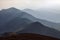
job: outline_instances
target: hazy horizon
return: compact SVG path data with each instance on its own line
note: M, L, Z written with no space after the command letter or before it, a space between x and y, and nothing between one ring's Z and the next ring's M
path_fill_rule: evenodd
M0 0L0 9L3 9L11 7L15 7L20 9L29 8L33 9L46 8L56 9L60 10L60 0Z
M23 9L27 8L35 10L41 10L39 9L45 10L47 12L48 11L52 13L46 13L48 14L42 13L40 13L39 15L37 14L34 15L38 17L38 18L43 17L46 19L51 20L49 21L59 22L60 24L60 0L0 0L0 9L6 9L12 7L14 7L18 9ZM41 14L43 15L39 16ZM46 10L46 9L47 9L48 10Z

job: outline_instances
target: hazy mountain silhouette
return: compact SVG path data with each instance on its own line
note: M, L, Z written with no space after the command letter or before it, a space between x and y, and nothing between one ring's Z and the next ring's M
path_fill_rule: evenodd
M32 23L28 25L27 26L26 28L18 32L19 33L35 33L48 36L59 38L60 38L60 31L58 31L52 28L50 28L46 26L45 26L39 22L36 22Z
M25 25L30 23L33 22L32 19L35 18L31 15L18 9L12 7L12 8L1 10L0 13L1 16L0 17L1 21L0 19L0 33L3 32L5 32L14 31L21 27L25 26ZM22 27L22 29L23 29L23 28Z
M53 28L54 28L60 31L60 23L50 22L52 21L47 20L43 20L43 18L42 16L46 15L47 17L49 13L52 13L48 11L47 13L43 10L38 11L29 9L24 9L23 11L28 13L36 17L39 17L39 15L42 19L38 18L40 19L37 19L37 20L46 26ZM43 15L43 13L44 13L44 14ZM41 14L41 15L40 16L40 14Z
M0 33L4 33L4 32L17 32L20 31L20 33L24 33L25 32L27 33L28 32L28 33L31 32L31 33L38 33L38 34L47 35L47 36L53 36L54 37L60 38L60 32L54 29L48 27L48 26L46 27L46 26L42 25L44 23L45 24L47 21L44 20L38 19L28 13L21 10L14 8L13 7L8 9L5 9L0 11L0 18L1 20L0 20ZM36 21L38 21L37 23ZM40 22L42 22L40 23ZM30 24L30 23L32 23ZM42 24L41 24L42 23ZM52 24L53 24L53 23Z
M46 8L42 8L34 10L26 8L26 9L23 10L27 12L28 12L34 16L39 18L42 19L48 20L53 22L57 22L60 23L60 17L59 19L60 15L60 11L52 9L47 8L49 9Z

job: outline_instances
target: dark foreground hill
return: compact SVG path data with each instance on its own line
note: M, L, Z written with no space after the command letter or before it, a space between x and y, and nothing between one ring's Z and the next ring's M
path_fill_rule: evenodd
M20 34L10 35L9 37L9 35L4 37L0 37L0 40L60 40L60 39L55 38L51 37L38 34L30 33L22 33Z

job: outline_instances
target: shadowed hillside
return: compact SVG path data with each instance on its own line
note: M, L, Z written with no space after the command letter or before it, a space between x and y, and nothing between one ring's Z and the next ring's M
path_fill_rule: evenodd
M31 18L31 16L34 17L31 15L18 9L14 8L8 8L10 9L5 9L0 11L0 33L9 32L13 32L17 30L17 29L24 28L24 26L34 21L30 20ZM28 16L29 16L29 17L28 18Z
M51 12L49 12L48 10L45 10L44 9L42 10L40 9L40 11L37 10L32 10L32 9L24 9L23 11L28 13L28 14L30 14L34 16L37 18L38 18L37 21L41 22L42 24L44 24L44 25L52 28L54 28L60 31L60 23L55 23L55 22L52 22L46 19L52 18L57 20L59 18L59 14L55 14L55 13L53 13L53 11L50 10ZM45 17L47 18L45 19ZM52 13L52 14L51 14ZM50 16L50 17L49 16ZM54 16L55 16L55 17ZM49 17L49 18L48 18ZM53 17L54 17L54 18ZM57 18L56 18L57 17Z
M43 25L47 22L47 21L36 18L35 17L31 15L26 12L24 12L21 10L14 8L8 8L10 9L1 10L0 13L1 17L0 15L0 34L6 33L4 32L15 32L19 34L22 33L34 33L42 35L49 36L57 38L60 38L60 31L57 30L49 27L50 26L47 26ZM8 37L8 35L11 36L9 34L11 33L8 34L9 35L6 34L4 34L4 36L7 35ZM44 23L44 24L42 23L43 21ZM15 33L12 34L15 35ZM3 35L0 35L1 37ZM52 24L53 24L53 23L52 22ZM52 25L52 27L53 27L53 26Z
M51 37L38 34L30 33L20 33L22 34L17 34L9 36L1 37L0 36L0 40L60 40L60 39L55 38ZM13 34L13 33L12 32L12 34Z
M34 22L26 26L26 28L20 31L17 32L20 33L34 33L44 35L53 37L60 38L60 31L56 30L52 28L50 28L46 26L45 26L39 22Z

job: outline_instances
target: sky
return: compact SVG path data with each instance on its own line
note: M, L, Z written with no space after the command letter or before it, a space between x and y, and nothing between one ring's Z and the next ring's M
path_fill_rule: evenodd
M19 9L23 9L27 8L32 9L39 9L39 11L42 7L44 9L42 10L47 9L54 9L52 10L48 10L50 11L54 13L52 16L52 13L48 13L47 15L44 15L44 12L43 14L44 16L43 17L47 19L52 20L55 22L55 21L60 23L60 0L0 0L0 10L3 9L10 8L11 7L15 7ZM39 14L39 19L41 17ZM53 10L57 10L55 11L53 12ZM48 14L48 17L45 16L47 16ZM55 15L55 13L56 13L56 14ZM37 15L38 17L38 14Z
M60 0L0 0L0 9L3 9L11 7L15 7L20 9L29 8L33 9L46 8L51 8L60 9L59 6L60 8Z

